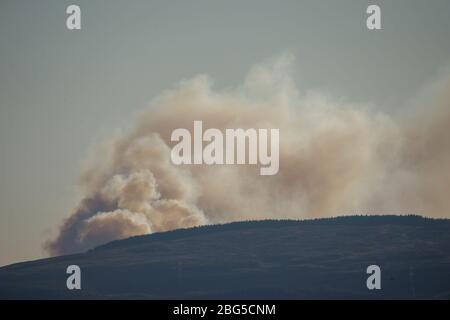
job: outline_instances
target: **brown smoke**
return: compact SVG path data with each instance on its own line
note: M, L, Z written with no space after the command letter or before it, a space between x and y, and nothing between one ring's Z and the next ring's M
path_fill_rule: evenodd
M84 172L81 180L86 195L61 228L58 237L46 244L48 252L54 255L78 252L112 240L137 235L205 224L254 219L279 218L308 218L355 214L397 214L408 213L439 217L448 216L450 177L450 78L445 78L427 89L398 120L387 114L366 106L334 101L317 93L299 94L289 77L289 61L284 57L271 65L253 67L242 87L224 92L214 91L208 78L202 75L183 82L175 89L164 93L153 101L149 109L139 116L137 124L126 134L111 139L94 155L90 165ZM178 127L192 130L193 120L202 120L205 128L280 128L280 171L275 176L259 176L259 167L250 165L222 166L193 165L175 166L170 161L171 132Z

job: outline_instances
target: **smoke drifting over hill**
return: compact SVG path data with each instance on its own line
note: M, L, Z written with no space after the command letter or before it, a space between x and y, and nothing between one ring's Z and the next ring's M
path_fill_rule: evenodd
M51 255L79 252L111 240L137 235L205 224L241 220L275 218L309 218L365 213L387 214L408 213L439 217L449 216L450 152L450 77L444 77L411 101L411 106L396 118L368 105L353 104L328 98L319 93L302 93L297 90L289 74L291 63L289 55L270 64L256 66L251 69L242 86L235 89L221 92L213 89L209 77L201 75L180 83L177 88L163 93L152 102L150 107L138 117L137 122L127 133L104 142L85 169L81 178L84 197L61 227L58 236L44 244ZM249 165L221 166L193 165L175 166L170 161L171 133L175 128L191 128L194 120L202 120L205 127L220 128L280 128L280 166L278 174L273 176L259 176L258 167Z

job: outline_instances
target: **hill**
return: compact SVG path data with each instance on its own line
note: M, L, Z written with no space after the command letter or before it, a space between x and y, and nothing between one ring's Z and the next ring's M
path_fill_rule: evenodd
M15 264L0 268L0 299L8 299L205 299L231 298L236 299L401 299L405 298L450 299L450 220L427 219L415 216L353 216L328 219L300 221L263 221L241 222L165 232L115 241L81 254L57 257ZM81 267L82 290L68 290L66 286L66 267L73 264ZM380 265L382 290L368 290L366 286L366 268L373 264Z

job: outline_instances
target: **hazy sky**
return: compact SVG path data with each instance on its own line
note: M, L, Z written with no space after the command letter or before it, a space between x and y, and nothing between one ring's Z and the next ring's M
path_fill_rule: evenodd
M182 80L200 73L210 74L218 88L236 87L252 65L288 51L296 55L296 80L300 90L317 89L352 101L371 102L388 110L394 110L450 63L450 0L361 1L355 0L231 1L132 1L96 0L92 1L2 0L0 8L0 265L43 257L42 243L69 213L77 199L77 180L82 162L96 138L128 125L130 119L147 105L151 98ZM381 5L383 31L368 31L365 25L367 4ZM70 4L79 4L82 11L82 31L68 31L65 24L66 16L65 9Z

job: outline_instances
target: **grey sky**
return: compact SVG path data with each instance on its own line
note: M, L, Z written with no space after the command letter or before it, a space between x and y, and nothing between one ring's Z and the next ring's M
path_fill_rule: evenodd
M296 81L301 90L318 89L352 101L371 101L390 111L416 92L450 62L450 0L363 1L353 0L233 1L115 1L111 0L79 1L46 1L1 0L0 12L0 265L42 257L41 244L68 213L77 198L76 186L80 165L95 139L123 126L156 95L180 81L199 73L206 73L213 77L217 89L237 86L249 68L255 64L290 50L296 57ZM65 26L65 8L70 4L79 4L82 11L82 31L68 31ZM382 11L382 31L368 31L365 26L367 4L380 4Z

